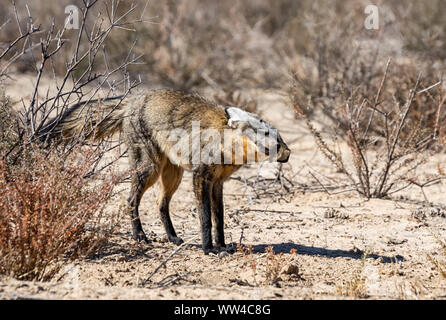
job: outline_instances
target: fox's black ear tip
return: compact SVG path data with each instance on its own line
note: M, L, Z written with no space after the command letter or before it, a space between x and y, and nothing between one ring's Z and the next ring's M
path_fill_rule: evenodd
M280 156L277 160L277 162L281 163L285 163L288 162L291 152L289 149L286 149Z

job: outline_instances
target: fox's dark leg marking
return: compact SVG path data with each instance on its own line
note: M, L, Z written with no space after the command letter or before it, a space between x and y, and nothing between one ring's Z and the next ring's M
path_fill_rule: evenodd
M153 162L146 157L144 157L140 148L136 146L129 146L129 160L136 172L133 174L130 193L128 200L130 208L131 221L133 238L140 243L142 241L149 242L143 230L139 216L139 205L144 192L156 182L159 176L159 167Z
M199 215L201 227L202 239L202 248L205 254L207 254L213 250L212 241L212 233L211 210L211 190L212 184L209 178L208 170L204 169L199 170L195 171L193 175L193 185L194 191L197 201L197 207Z
M223 181L217 181L213 183L212 194L212 219L214 236L214 240L215 246L217 250L224 249L226 248L224 234L224 215L223 192Z
M131 213L132 233L134 239L139 242L143 241L148 242L148 240L142 228L141 222L139 216L139 212L138 208L143 194L145 190L146 181L150 174L150 170L144 170L135 174L132 180L132 185L128 202L131 209L130 215Z
M174 243L178 245L184 242L183 240L177 236L170 218L169 209L169 204L173 194L174 194L182 180L183 170L182 168L174 165L166 158L166 162L163 168L161 174L161 192L158 201L160 217L164 226L169 241Z

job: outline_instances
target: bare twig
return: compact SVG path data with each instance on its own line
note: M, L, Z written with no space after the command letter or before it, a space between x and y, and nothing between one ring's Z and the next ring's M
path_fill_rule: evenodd
M82 102L85 110L84 131L61 147L67 155L78 145L86 145L85 138L96 129L90 126L93 114L100 115L90 104L98 95L100 91L107 91L105 98L122 97L114 108L95 122L99 126L134 88L140 84L140 79L131 80L127 70L129 66L138 62L141 56L133 53L135 42L127 50L122 62L112 65L108 59L105 42L116 28L134 30L126 27L143 21L143 15L131 20L131 15L137 12L137 6L133 4L129 5L120 15L117 9L121 2L117 0L111 0L112 11L106 5L105 9L108 14L109 24L105 25L102 17L91 17L91 8L98 5L99 0L83 1L84 6L81 10L80 29L76 32L73 47L65 49L67 25L57 26L53 18L46 31L36 44L31 36L42 29L34 26L33 19L27 6L27 29L22 28L20 23L22 19L13 1L13 9L18 28L19 35L0 54L0 62L7 61L0 70L0 74L7 72L9 66L25 54L30 53L37 67L34 86L28 102L23 100L23 110L18 113L18 125L16 136L20 138L2 157L9 157L14 154L15 160L26 145L47 141L67 111L73 104ZM100 160L105 153L116 148L107 141L102 141L95 146L98 156L93 172L97 173L110 165L98 166ZM48 87L44 99L40 95L43 80L47 76L50 69L56 91L52 92ZM63 53L68 55L63 76L59 79L55 70L56 60L64 57ZM86 27L88 19L95 19L93 27L89 31ZM23 42L23 50L14 50ZM104 63L98 63L99 58L104 58ZM18 51L8 58L13 50Z
M197 238L198 238L198 235L193 237L187 241L184 242L180 245L174 250L172 252L154 271L150 274L148 278L144 280L141 284L142 286L149 282L152 277L158 272L160 268L164 266L169 260L183 248L192 242Z

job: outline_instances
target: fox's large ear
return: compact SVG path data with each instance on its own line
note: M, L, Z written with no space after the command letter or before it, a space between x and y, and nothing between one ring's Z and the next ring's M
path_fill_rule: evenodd
M228 107L225 109L228 119L228 124L233 130L233 141L241 146L243 145L245 149L248 148L248 150L254 150L257 148L255 140L255 135L250 129L249 116L246 111L236 107Z
M228 120L228 124L231 128L236 129L244 130L249 124L249 114L245 111L239 108L235 107L226 107L225 110Z

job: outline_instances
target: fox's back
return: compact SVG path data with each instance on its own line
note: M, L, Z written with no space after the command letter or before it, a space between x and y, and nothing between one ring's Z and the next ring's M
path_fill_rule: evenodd
M218 130L222 135L224 129L229 128L228 124L228 119L224 108L209 101L197 94L180 91L168 90L156 90L134 98L129 103L128 117L125 121L124 130L129 142L140 144L150 142L156 145L149 146L150 154L157 148L168 156L173 161L176 156L170 152L171 148L179 141L168 139L173 130L182 130L188 137L192 137L195 133L192 129L193 125L200 127L200 130L211 129ZM192 143L189 139L186 143ZM191 144L188 149L191 150ZM182 159L189 161L191 159Z
M227 120L226 114L223 108L194 93L189 93L181 91L165 90L157 90L149 93L145 96L144 107L144 119L152 128L160 130L171 130L175 128L180 128L189 131L191 127L192 121L200 121L200 126L206 129L210 128L220 130L227 125Z

